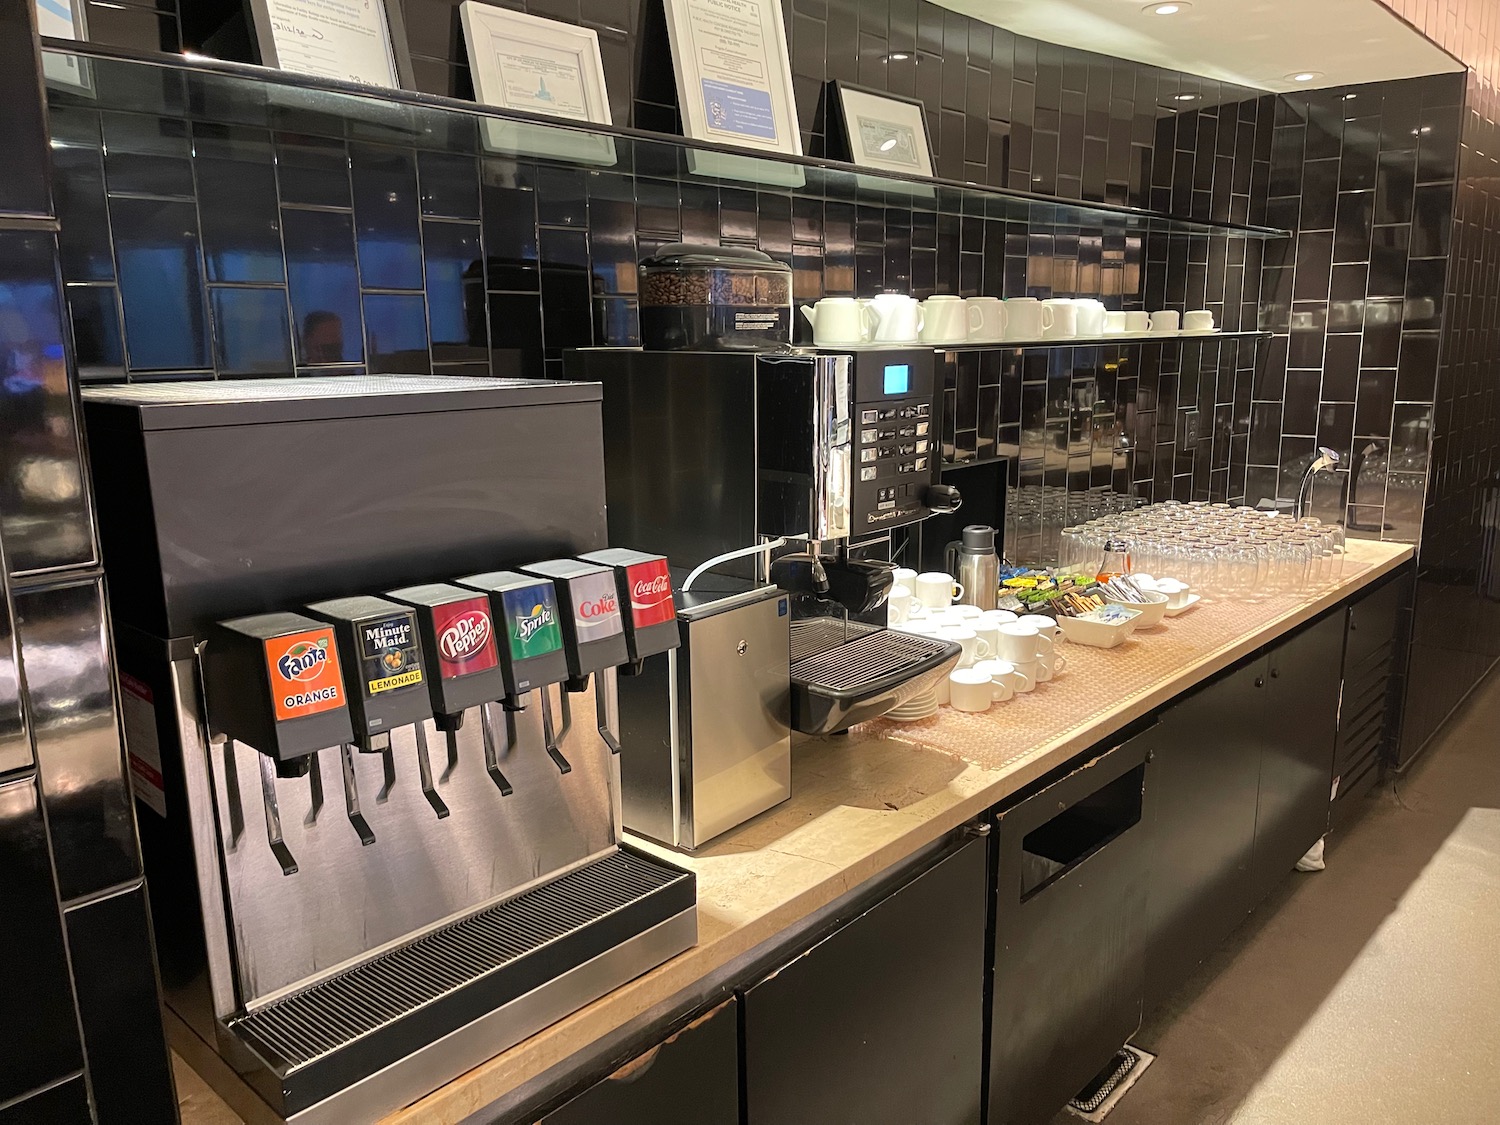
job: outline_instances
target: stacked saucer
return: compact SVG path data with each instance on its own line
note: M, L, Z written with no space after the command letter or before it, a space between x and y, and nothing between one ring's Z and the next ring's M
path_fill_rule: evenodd
M905 722L919 721L933 716L938 710L938 701L937 690L935 687L926 691L918 693L897 707L886 713L885 717L896 721Z

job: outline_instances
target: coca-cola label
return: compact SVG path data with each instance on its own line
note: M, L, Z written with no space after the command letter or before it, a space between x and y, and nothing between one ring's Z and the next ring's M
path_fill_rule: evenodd
M549 582L540 582L534 585L504 591L502 598L509 649L513 660L518 661L548 654L562 648L562 638L554 586Z
M634 624L637 629L662 624L675 618L675 608L667 561L663 558L626 567L627 586L630 592L630 607Z
M483 596L436 606L432 612L441 678L453 678L493 668L498 664L498 655L490 611L489 598Z
M575 624L579 642L584 643L605 639L622 632L623 626L613 572L607 569L570 579L570 589L573 600Z

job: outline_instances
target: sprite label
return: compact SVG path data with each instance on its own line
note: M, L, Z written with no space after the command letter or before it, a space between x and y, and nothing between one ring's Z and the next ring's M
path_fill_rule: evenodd
M513 660L519 661L555 652L562 647L558 608L554 588L549 581L530 586L503 591L503 605L510 650Z

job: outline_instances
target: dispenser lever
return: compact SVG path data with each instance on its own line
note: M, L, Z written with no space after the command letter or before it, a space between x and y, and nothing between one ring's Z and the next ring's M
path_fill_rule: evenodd
M450 815L450 810L436 791L433 781L428 747L423 723L418 723L414 726L421 788L424 796L440 820Z
M361 813L353 760L353 747L346 743L340 748L345 794L346 814L351 824L359 835L362 845L369 846L375 842L376 837Z
M499 789L502 796L511 796L514 790L499 767L492 726L491 704L481 704L481 729L484 746L486 771ZM514 720L510 713L506 711L506 719L508 731L512 729ZM513 746L514 738L511 734L507 739Z
M262 789L264 809L269 845L285 876L295 874L298 870L297 862L285 844L281 828L279 808L275 784L276 780L275 763L268 755L257 753ZM232 739L229 744L232 750Z
M540 689L542 723L546 750L561 773L565 775L571 772L571 766L558 747L552 720L549 690L545 686Z
M604 680L602 674L596 673L594 677L594 688L596 707L598 733L613 755L619 755L622 749L620 743L609 728L606 701L604 695Z

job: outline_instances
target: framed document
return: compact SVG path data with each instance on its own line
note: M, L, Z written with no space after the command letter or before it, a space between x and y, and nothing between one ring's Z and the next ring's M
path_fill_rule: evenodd
M780 0L665 0L665 14L676 74L679 103L686 138L765 150L769 153L800 156L802 150ZM689 149L689 170L732 178L802 184L802 169L793 165L778 168L770 162Z
M611 125L612 120L597 33L592 29L512 11L476 0L463 0L460 12L477 102L486 105L544 115L572 121ZM482 123L487 147L494 151L612 165L617 160L612 136L569 129L553 129L526 122L488 120Z
M829 129L833 136L841 135L845 145L843 156L853 163L869 168L931 178L934 174L930 143L926 130L925 109L920 101L870 90L834 80L829 104L834 107L840 120L839 127Z
M250 0L254 34L261 64L307 75L397 89L414 87L399 0Z

